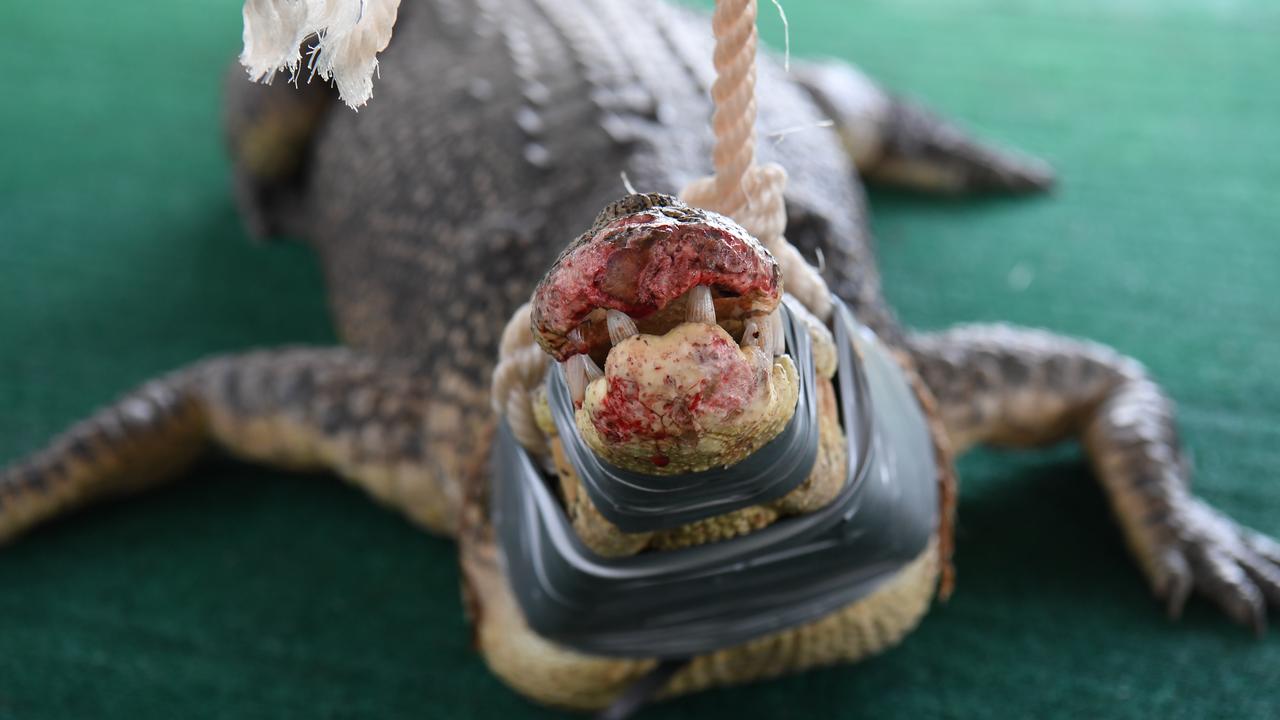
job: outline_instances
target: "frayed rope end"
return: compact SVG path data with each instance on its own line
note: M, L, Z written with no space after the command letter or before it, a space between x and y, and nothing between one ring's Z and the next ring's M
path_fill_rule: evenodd
M317 75L336 84L341 100L355 110L371 99L373 81L378 65L376 57L389 43L401 0L246 0L243 11L244 25L243 37L244 47L239 59L251 80L269 84L277 72L288 72L294 85L304 69L300 49L305 39L314 38L316 43L310 50L305 68L309 80Z

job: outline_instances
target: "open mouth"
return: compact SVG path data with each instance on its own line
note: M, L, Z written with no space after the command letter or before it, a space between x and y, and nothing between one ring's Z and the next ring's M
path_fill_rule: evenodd
M606 209L590 230L569 246L535 290L531 323L537 340L562 366L577 412L578 427L593 450L616 464L652 473L673 474L736 462L771 438L791 416L796 398L796 371L783 353L779 266L765 249L740 227L719 215L688 207L666 195L632 195Z
M719 323L740 334L744 320L768 315L776 310L781 299L780 271L776 262L752 236L722 216L689 207L666 195L632 195L605 209L594 225L563 252L534 292L533 327L538 342L559 362L581 353L602 364L611 346L610 337L633 325L639 332L662 334L686 318ZM715 312L708 312L708 299Z

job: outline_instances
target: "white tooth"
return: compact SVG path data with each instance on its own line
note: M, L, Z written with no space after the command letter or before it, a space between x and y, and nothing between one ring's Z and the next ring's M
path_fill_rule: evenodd
M785 352L785 338L783 334L782 321L779 311L776 311L768 316L747 318L744 322L743 338L740 347L758 347L769 357L777 357Z
M739 346L743 348L754 347L763 349L769 335L766 328L759 318L753 317L745 319L742 340Z
M715 308L712 300L710 288L704 285L697 285L688 292L686 315L686 321L716 324Z
M590 356L584 353L579 353L562 362L566 382L573 401L576 405L581 405L585 396L585 389L590 382L603 376L603 372ZM575 347L582 344L582 334L578 327L568 333L567 338Z
M757 326L760 337L760 348L769 359L778 355L776 339L774 334L768 317L760 318Z
M590 356L585 354L579 354L571 357L563 363L566 383L569 389L574 404L579 405L584 401L586 387L593 381L603 376L603 372Z
M583 354L576 357L580 357L584 367L584 372L588 383L604 376L603 370L599 367L589 355Z
M607 313L607 325L611 343L615 345L621 342L627 338L638 334L638 330L633 320L626 314L616 310L610 309Z
M579 405L583 402L587 382L582 364L578 361L579 355L575 355L562 363L565 381L574 404Z
M772 352L773 356L778 356L784 354L786 350L786 345L783 321L781 314L781 309L777 308L767 317L772 341Z

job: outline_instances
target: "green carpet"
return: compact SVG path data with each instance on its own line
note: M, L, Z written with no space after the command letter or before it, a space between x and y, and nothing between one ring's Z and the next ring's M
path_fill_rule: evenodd
M1268 0L1075 0L863 0L856 3L786 0L795 52L853 57L892 86L923 97L983 132L1046 155L1064 179L1055 196L1027 201L942 202L883 192L873 198L889 293L908 322L929 328L960 321L1005 319L1095 337L1142 358L1180 401L1186 438L1195 451L1200 493L1247 523L1280 534L1280 242L1280 93L1280 7ZM0 552L0 718L550 717L501 686L472 651L459 602L453 551L330 478L283 475L228 463L204 465L186 482L52 524ZM240 42L237 2L47 0L0 3L0 64L7 78L0 106L0 462L17 458L74 419L143 379L209 353L288 342L331 342L317 266L300 247L251 245L233 215L217 122L219 73ZM1197 600L1181 623L1170 625L1147 595L1076 449L1064 448L1039 454L978 454L962 462L958 593L899 648L871 662L671 702L653 717L983 718L988 717L1273 718L1280 714L1280 637L1257 641ZM766 35L779 44L778 22L765 2Z

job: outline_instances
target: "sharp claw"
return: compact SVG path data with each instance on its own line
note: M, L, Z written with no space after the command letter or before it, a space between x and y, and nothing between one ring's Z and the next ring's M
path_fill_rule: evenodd
M1261 633L1265 631L1265 607L1255 587L1249 586L1247 590L1242 587L1236 595L1225 594L1213 597L1235 622L1251 629L1256 633ZM1230 593L1231 590L1219 589L1219 593Z
M1168 574L1160 595L1166 599L1168 616L1173 620L1178 620L1181 616L1194 584L1190 568L1182 552L1172 551L1165 556L1165 561Z
M1248 548L1241 548L1237 553L1238 562L1261 592L1267 603L1280 610L1280 569L1271 564L1268 560L1257 555Z
M1241 611L1242 615L1237 621L1250 628L1259 639L1265 635L1267 626L1266 617L1266 605L1259 594L1255 599L1246 599Z
M1260 590L1234 557L1215 543L1189 545L1188 549L1188 559L1194 567L1197 586L1230 617L1239 624L1249 627L1256 633L1265 632L1266 603Z
M1280 565L1280 543L1268 536L1252 530L1241 528L1240 533L1241 539L1248 548L1259 556L1276 565Z
M607 326L611 342L614 346L627 338L638 334L638 330L634 321L627 315L617 310L610 309L607 313Z
M691 322L697 322L711 324L716 324L716 318L714 305L709 287L705 285L697 285L688 292L688 303L686 311L686 321Z

